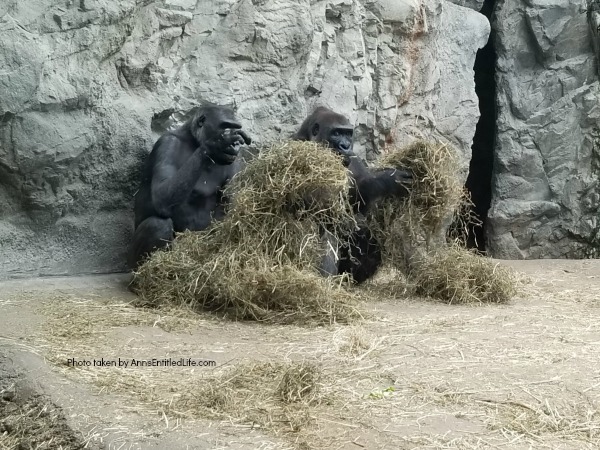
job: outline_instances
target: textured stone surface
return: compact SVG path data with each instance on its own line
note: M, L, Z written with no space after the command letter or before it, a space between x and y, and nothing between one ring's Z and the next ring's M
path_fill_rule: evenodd
M321 103L349 116L357 126L357 149L372 158L393 141L401 143L423 134L444 138L457 146L466 172L478 111L471 70L477 49L485 44L490 29L487 20L478 13L441 0L368 1L348 0L321 1L297 0L79 0L4 0L0 1L0 259L0 277L118 271L124 269L124 253L132 228L132 197L137 187L137 169L160 132L201 100L235 104L241 121L259 144L289 137L312 107Z
M591 34L592 34L592 42L594 50L596 54L597 61L600 61L600 2L596 1L590 3L587 11ZM598 66L598 73L600 77L600 63Z
M472 9L477 11L481 11L482 8L484 3L484 0L449 0L453 2L452 3Z
M498 108L497 137L492 188L493 196L489 217L488 244L492 255L501 258L579 257L596 255L600 245L599 225L600 187L600 92L590 30L584 8L579 0L536 0L525 3L502 1L497 5L494 27L496 31Z

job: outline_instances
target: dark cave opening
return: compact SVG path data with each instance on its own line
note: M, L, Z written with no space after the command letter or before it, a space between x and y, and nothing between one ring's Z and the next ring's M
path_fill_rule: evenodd
M479 100L480 118L477 124L472 146L472 155L466 187L470 193L474 205L473 212L481 224L470 224L468 231L468 246L485 253L485 234L487 214L491 203L491 188L496 126L496 96L495 75L496 53L494 46L494 33L492 29L488 42L482 49L478 50L474 66L475 90ZM480 12L491 21L494 8L495 0L485 0Z

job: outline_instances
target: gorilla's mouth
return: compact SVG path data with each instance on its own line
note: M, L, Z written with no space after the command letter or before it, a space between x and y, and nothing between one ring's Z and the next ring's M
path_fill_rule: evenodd
M343 156L349 156L347 157L354 156L355 156L352 150L352 146L348 147L350 148L342 148L338 147L336 152Z

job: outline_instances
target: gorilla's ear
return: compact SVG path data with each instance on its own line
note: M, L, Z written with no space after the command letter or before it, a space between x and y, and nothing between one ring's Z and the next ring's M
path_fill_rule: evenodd
M206 118L204 114L202 114L197 118L196 123L197 127L200 128L204 125Z
M311 133L313 137L314 137L318 136L320 129L319 125L320 124L316 123L312 126L311 131Z

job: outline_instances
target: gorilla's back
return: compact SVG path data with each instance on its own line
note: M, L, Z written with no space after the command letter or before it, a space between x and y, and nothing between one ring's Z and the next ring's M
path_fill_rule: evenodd
M141 174L140 186L134 197L135 229L145 219L152 216L157 216L157 213L154 208L153 205L151 190L153 166L154 168L155 153L153 149L144 162Z

